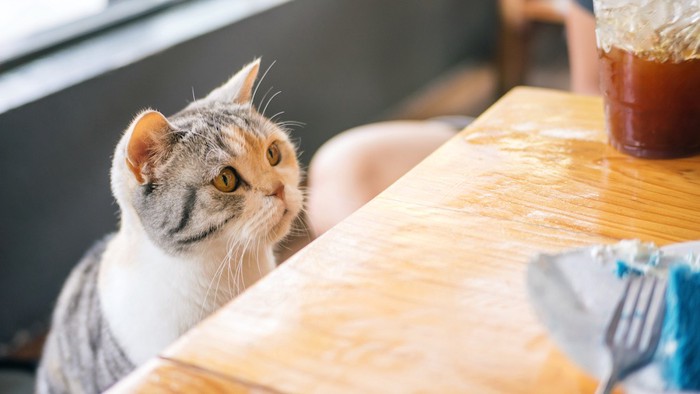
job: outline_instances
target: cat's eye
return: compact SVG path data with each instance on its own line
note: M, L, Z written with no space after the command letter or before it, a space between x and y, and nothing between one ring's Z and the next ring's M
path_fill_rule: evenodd
M268 147L267 152L267 159L270 164L270 165L275 166L280 163L281 159L281 153L278 146L276 142L274 142Z
M237 174L234 169L230 167L225 167L227 168L222 169L218 175L212 180L212 184L220 191L228 193L234 191L238 188L240 181Z

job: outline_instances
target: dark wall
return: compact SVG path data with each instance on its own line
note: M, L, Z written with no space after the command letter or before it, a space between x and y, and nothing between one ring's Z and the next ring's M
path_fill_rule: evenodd
M494 37L495 11L491 1L425 0L296 0L231 25L0 115L0 167L2 171L2 192L0 196L0 343L7 342L16 331L45 321L64 278L90 244L115 228L119 212L109 190L110 156L123 129L140 109L151 107L170 115L192 99L192 89L199 98L255 57L262 56L264 70L274 59L276 63L258 90L258 100L270 88L283 91L266 110L268 115L284 111L281 119L305 122L306 126L293 132L301 144L302 162L307 163L319 145L339 131L369 121L456 62L489 58Z

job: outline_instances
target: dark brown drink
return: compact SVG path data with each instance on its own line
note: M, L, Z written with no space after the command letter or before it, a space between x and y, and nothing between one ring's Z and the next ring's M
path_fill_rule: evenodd
M606 119L611 144L620 151L637 157L650 158L671 158L689 156L700 153L700 58L675 63L671 61L661 62L652 61L622 50L614 46L610 52L600 51L601 86L605 102Z

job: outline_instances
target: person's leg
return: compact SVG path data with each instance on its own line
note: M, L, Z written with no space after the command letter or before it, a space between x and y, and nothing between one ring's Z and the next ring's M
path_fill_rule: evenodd
M566 21L567 39L567 43L569 50L571 81L571 90L576 93L589 94L599 94L598 61L597 48L595 32L595 18L592 12L582 7L577 1L572 2L568 12Z
M316 237L332 227L378 194L409 170L448 139L455 134L456 129L445 123L429 121L394 121L365 125L341 133L324 144L314 156L310 164L308 176L309 189L307 213L310 226Z

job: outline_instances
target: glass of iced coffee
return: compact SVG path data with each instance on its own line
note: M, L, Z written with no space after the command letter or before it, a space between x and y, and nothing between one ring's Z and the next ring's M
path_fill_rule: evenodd
M619 151L641 158L672 158L690 156L700 153L700 0L594 0L596 16L596 32L600 63L601 90L604 98L606 121L610 143Z

